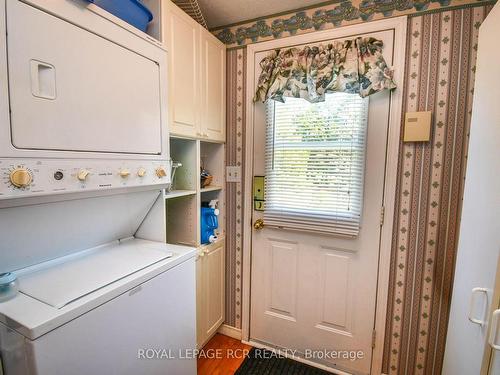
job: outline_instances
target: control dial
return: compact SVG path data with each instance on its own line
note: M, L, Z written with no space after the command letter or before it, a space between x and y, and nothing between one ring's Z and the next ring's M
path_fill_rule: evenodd
M26 187L30 185L33 179L32 175L27 169L23 168L15 168L10 174L10 181L14 186L18 188L22 188Z
M146 169L144 168L140 168L137 173L138 176L142 178L143 177L146 175Z
M90 173L91 172L85 169L81 169L78 173L77 176L78 180L82 181L83 182L85 181Z
M167 173L165 169L166 168L160 167L159 166L156 170L156 175L160 178L166 177Z
M130 171L126 169L122 169L119 174L122 178L126 178L130 175Z

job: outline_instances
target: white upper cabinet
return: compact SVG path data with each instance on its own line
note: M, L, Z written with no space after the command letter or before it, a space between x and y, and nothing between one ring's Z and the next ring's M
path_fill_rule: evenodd
M201 30L200 35L201 35L202 55L201 61L202 73L202 96L203 102L201 124L201 132L203 138L216 141L225 142L225 98L226 94L225 73L226 54L225 47L216 37L209 33L200 26Z
M225 45L173 3L167 1L162 11L164 22L163 30L165 43L169 53L169 91L170 133L174 135L218 142L225 142Z
M199 86L200 76L199 61L200 57L199 26L195 21L179 8L171 3L167 5L164 13L165 27L165 41L169 54L169 94L170 130L171 134L195 137L200 133L199 128L200 113L195 109L200 107L200 92Z

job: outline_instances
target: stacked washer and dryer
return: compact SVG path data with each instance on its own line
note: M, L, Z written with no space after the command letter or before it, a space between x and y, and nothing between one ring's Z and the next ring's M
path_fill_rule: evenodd
M82 0L0 0L0 274L12 272L17 278L19 291L13 298L0 303L0 372L9 375L150 374L196 374L196 363L191 353L195 347L195 248L167 244L163 190L170 181L170 168L167 115L167 52L160 43Z

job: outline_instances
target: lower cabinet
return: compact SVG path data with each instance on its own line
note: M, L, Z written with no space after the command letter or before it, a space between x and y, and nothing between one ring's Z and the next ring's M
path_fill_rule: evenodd
M224 321L225 281L225 245L223 239L212 244L203 246L199 248L196 262L197 312L197 346L200 350L206 342L215 334Z

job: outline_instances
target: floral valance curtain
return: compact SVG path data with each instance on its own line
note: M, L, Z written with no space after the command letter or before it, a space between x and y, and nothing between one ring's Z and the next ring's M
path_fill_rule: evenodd
M260 64L262 70L254 100L263 102L269 99L284 102L284 97L300 97L312 102L324 101L324 94L338 92L357 93L362 97L387 89L394 89L396 85L393 80L393 72L384 59L382 53L383 42L374 38L359 38L351 40L337 41L327 45L312 46L275 50L262 60Z

